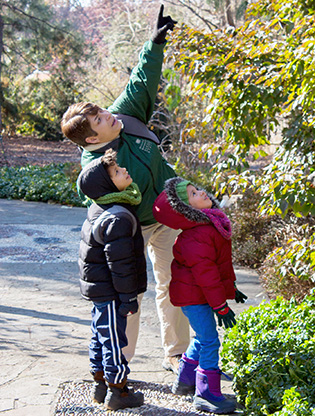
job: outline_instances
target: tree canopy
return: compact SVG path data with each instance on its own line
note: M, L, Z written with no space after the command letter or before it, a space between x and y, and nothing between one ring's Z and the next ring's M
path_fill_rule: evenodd
M227 30L216 30L209 33L182 26L173 42L176 68L186 75L190 83L190 96L200 96L204 104L201 123L191 114L185 128L192 130L195 123L211 132L210 142L215 143L204 154L213 153L213 146L223 154L233 144L233 152L230 156L234 161L237 154L241 161L248 155L252 148L267 144L275 131L280 135L281 142L274 159L256 183L264 193L263 203L265 212L286 214L289 209L300 215L315 214L314 159L314 126L315 122L313 105L315 89L314 74L315 17L311 2L303 2L296 0L260 0L251 4L247 11L245 23L237 29ZM265 154L260 148L254 154L254 158Z
M40 136L48 135L51 139L60 137L59 128L60 118L65 106L74 101L77 91L78 76L82 70L81 61L87 53L87 46L82 35L76 31L65 12L65 8L54 9L42 0L2 0L2 14L3 30L1 38L2 42L0 46L2 52L1 79L1 103L4 115L5 125L10 125L10 121L14 120L15 132L35 133Z

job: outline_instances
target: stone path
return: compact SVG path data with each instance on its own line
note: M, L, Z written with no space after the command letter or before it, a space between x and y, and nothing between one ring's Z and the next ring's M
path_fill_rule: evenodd
M129 414L136 415L182 415L189 416L195 414L191 405L191 397L181 398L171 395L170 387L175 378L173 373L165 371L161 365L163 354L160 338L159 325L154 302L154 283L151 275L148 289L142 303L140 334L136 354L131 363L131 378L135 383L135 387L145 392L146 404L138 409L115 412L106 412L100 407L93 407L89 401L91 385L89 370L88 347L90 335L90 304L80 297L78 282L77 254L79 244L80 228L86 214L85 208L72 208L56 205L0 199L0 352L0 415L21 416ZM236 270L239 288L249 296L247 304L230 304L237 314L250 305L258 305L266 296L259 283L257 273L243 269ZM223 390L227 395L232 393L230 382L223 382ZM221 339L224 332L220 329Z

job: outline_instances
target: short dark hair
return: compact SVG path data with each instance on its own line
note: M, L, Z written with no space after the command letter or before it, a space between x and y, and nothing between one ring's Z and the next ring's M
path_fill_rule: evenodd
M117 152L111 148L107 150L106 150L105 154L101 157L101 161L107 172L108 168L108 167L113 166L116 164L117 164Z
M88 119L87 118L88 115L96 115L101 109L99 106L90 102L82 102L75 104L71 105L68 109L64 114L62 118L61 124L61 128L64 135L69 139L80 146L84 147L88 144L85 139L93 136L97 136L97 134L91 127Z

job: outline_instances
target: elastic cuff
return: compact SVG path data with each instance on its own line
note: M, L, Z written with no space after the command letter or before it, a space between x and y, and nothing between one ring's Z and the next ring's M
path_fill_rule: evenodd
M197 372L201 373L202 374L209 375L210 373L214 373L221 374L221 370L219 368L215 369L208 370L202 369L199 365L197 368Z
M186 362L197 366L199 363L199 361L194 360L187 357L185 353L183 353L182 356L183 361L185 361Z
M150 48L152 51L155 49L158 51L163 51L165 46L167 42L166 40L164 43L156 43L151 39L148 41L151 43Z
M123 294L119 294L119 298L121 302L126 303L128 303L137 300L137 291L135 291L135 292Z
M212 307L213 310L215 311L226 308L228 306L226 301L225 303L220 306L216 307Z

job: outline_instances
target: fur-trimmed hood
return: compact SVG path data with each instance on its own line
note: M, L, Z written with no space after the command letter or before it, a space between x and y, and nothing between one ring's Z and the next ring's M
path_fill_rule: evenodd
M165 189L156 199L153 206L153 215L157 221L173 229L187 229L195 226L198 224L212 223L211 219L202 211L184 203L178 196L176 190L176 186L185 179L179 177L168 179L165 183ZM213 208L218 208L219 204L213 195L208 193L205 191L206 193L213 203Z

